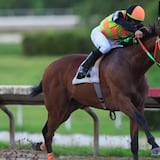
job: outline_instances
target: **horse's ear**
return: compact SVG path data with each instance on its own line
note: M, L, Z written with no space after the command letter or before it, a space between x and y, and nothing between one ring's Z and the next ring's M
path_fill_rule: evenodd
M160 26L155 26L155 30L154 28L156 35L160 36Z
M154 25L150 25L150 34L153 35L160 35L160 26L158 25L152 24Z
M140 31L142 31L145 36L149 35L150 33L150 29L148 27L144 26L141 28L140 27Z
M156 28L155 24L151 25L150 26L150 32L152 35L156 34L156 29L154 28Z

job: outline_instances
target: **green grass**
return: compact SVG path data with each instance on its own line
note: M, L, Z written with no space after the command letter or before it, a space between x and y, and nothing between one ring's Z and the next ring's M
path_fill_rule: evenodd
M54 57L30 57L32 58L26 57L5 57L1 56L0 59L0 70L1 76L0 85L30 85L38 83L41 79L44 71L48 64L56 58Z
M147 75L147 77L148 83L150 87L160 87L160 82L159 84L160 80L160 76L159 71L160 73L160 67L155 64L149 69L149 70L146 75Z
M12 59L2 57L3 61L1 64L0 71L1 75L4 75L1 77L0 84L3 85L9 84L12 85L28 85L32 84L37 83L41 80L43 73L46 67L53 59L54 58L47 58L49 57L41 58L43 57L37 58L23 58L25 57L20 58L12 57ZM10 65L5 65L8 64Z
M13 45L0 44L0 70L1 76L0 85L30 85L39 83L40 79L41 80L43 73L48 64L60 57L56 56L51 57L47 56L27 57L22 55L22 50L20 46L20 45L15 44Z
M60 146L54 145L54 153L55 157L66 156L89 156L87 157L93 156L93 147L87 146ZM118 148L108 148L102 147L99 149L99 153L98 156L101 157L132 157L130 149ZM28 144L17 143L16 147L17 147L18 150L32 150L32 146L29 142ZM155 160L160 158L156 156L151 156L150 151L148 150L140 150L139 152L139 156L142 157L150 157L155 159ZM0 149L3 150L9 147L8 143L4 143L4 142L0 144ZM45 152L44 152L45 154L47 153Z
M0 44L0 56L11 57L15 56L13 57L17 56L15 57L20 56L22 55L22 48L20 44L7 44L3 43L5 44L1 43Z
M46 121L47 117L47 113L45 107L43 106L28 106L22 107L23 119L23 124L22 126L18 124L18 110L19 106L18 105L16 106L8 106L8 108L14 115L15 119L16 131L37 132L37 133L41 132L41 130ZM83 110L76 110L71 116L71 129L67 129L65 125L63 123L57 131L57 133L68 134L80 133L85 134L93 135L94 126L92 118ZM123 114L122 115L122 124L123 124L119 130L115 126L115 121L112 121L109 117L109 112L107 111L96 110L94 109L99 119L99 126L100 134L115 135L120 135L129 134L129 122L127 117ZM9 122L8 118L5 113L1 112L0 113L0 130L4 130L8 131L9 127Z

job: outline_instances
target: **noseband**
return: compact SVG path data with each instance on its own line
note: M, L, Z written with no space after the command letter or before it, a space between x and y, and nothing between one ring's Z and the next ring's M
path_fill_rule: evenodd
M141 40L138 38L137 39L139 43L144 51L152 61L158 65L160 68L160 61L159 63L156 59L157 51L160 51L160 37L158 36L157 35L155 43L154 52L153 54L150 53L143 44Z

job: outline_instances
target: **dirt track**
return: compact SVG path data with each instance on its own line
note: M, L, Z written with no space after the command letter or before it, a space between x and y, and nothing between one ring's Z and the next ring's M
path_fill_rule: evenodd
M5 159L8 160L14 160L18 159L19 160L46 160L47 158L47 154L45 152L41 152L28 150L0 150L0 160L2 159L5 160ZM132 158L129 158L125 157L127 158L115 157L73 157L69 156L67 157L60 157L55 159L58 160L132 160ZM140 160L159 160L156 158L140 158Z
M59 159L59 158L55 160L133 160L132 158L127 158L113 157L109 157L105 158L101 157L94 157L96 158L90 157L63 157L65 158L61 158ZM140 160L156 160L158 159L146 158L140 158Z

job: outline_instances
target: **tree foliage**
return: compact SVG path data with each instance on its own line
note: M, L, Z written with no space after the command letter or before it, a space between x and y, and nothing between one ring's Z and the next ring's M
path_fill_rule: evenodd
M148 1L144 0L109 0L105 1L107 0L96 1L98 0L86 0L77 7L79 7L78 11L80 12L77 12L81 15L85 18L86 18L86 22L88 22L88 19L92 16L96 17L97 15L99 16L98 19L101 19L106 16L117 10L125 9L129 6L133 4L138 4L142 6L145 10L146 14L146 18L145 22L148 24L155 22L156 22L158 15L158 4L159 0ZM96 24L97 22L94 18L95 22ZM82 11L84 12L81 12Z
M14 9L16 8L21 9L26 8L24 9L29 8L65 8L74 7L72 6L76 5L80 3L74 0L33 0L35 1L31 0L11 0L13 1L7 0L1 0L0 3L0 9ZM85 0L81 0L81 3L85 2L83 1Z
M95 0L83 0L79 1L71 0L25 0L11 0L13 1L7 0L1 0L0 3L0 9L20 9L49 8L71 8L75 11L73 12L80 15L85 19L85 23L87 22L92 24L96 23L101 19L116 10L122 9L126 9L129 5L134 4L139 4L143 6L146 12L146 23L151 23L157 19L158 9L158 4L159 0L148 1L144 0L99 0L101 1ZM93 22L87 21L91 19L91 20Z

